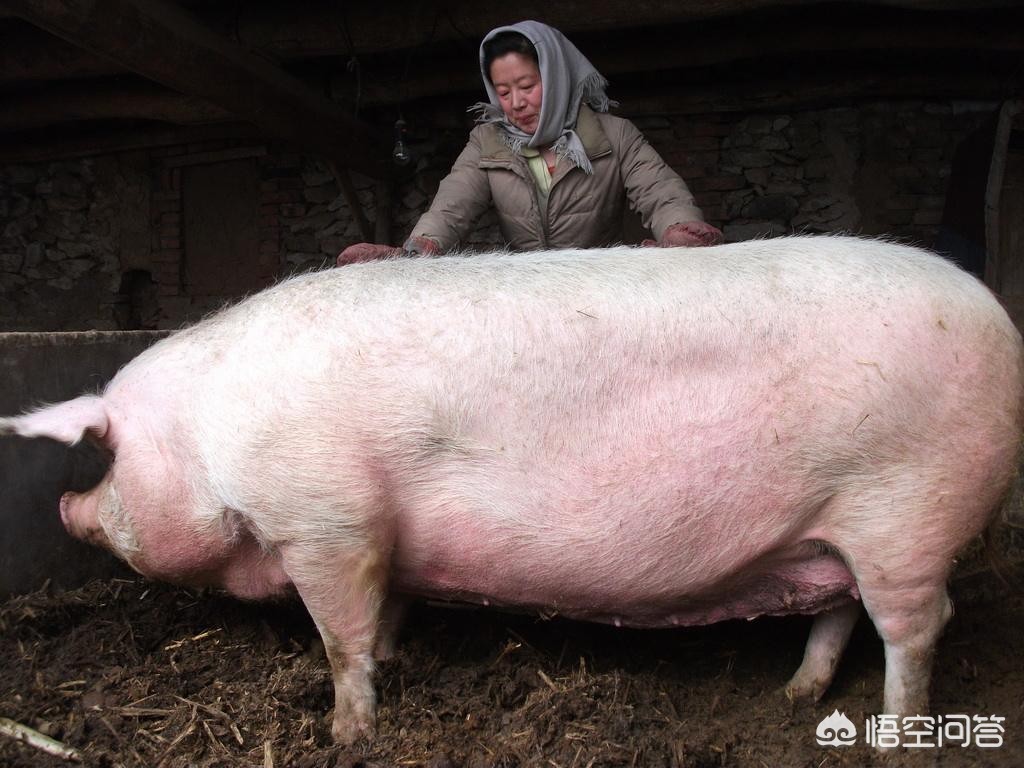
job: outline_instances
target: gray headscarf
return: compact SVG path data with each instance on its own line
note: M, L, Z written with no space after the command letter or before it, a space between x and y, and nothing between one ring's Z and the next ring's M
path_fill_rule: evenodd
M480 70L490 103L481 102L471 107L469 111L479 111L479 122L498 123L502 130L505 142L516 152L524 146L538 148L553 144L554 151L588 174L592 173L592 166L575 128L581 102L585 102L596 111L605 112L617 103L609 100L605 92L608 82L581 52L560 31L538 21L524 21L513 25L496 28L485 37L480 48ZM535 46L543 89L541 110L535 134L527 134L508 121L502 109L488 72L484 68L484 44L499 33L512 31L524 36Z

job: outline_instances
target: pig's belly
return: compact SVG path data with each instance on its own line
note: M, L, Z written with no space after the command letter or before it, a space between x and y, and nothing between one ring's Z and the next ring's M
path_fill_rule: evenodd
M416 573L397 571L393 585L397 591L436 599L535 612L547 617L559 616L625 626L652 628L709 624L730 619L752 619L763 615L814 614L860 598L855 580L846 565L835 555L822 554L814 542L805 542L788 552L765 556L731 574L708 574L701 584L674 583L663 579L645 586L634 581L625 591L615 579L585 578L551 568L545 571L553 576L560 573L561 578L538 576L525 552L518 568L494 566L476 573L464 566L451 570L427 567Z

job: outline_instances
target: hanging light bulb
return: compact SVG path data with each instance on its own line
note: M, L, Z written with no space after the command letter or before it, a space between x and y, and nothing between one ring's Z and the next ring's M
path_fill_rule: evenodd
M402 166L408 165L411 161L412 157L405 143L405 121L400 117L395 124L395 134L396 138L392 153L393 162L397 165Z

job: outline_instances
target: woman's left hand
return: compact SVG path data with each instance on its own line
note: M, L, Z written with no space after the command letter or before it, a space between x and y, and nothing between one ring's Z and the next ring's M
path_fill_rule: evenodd
M696 247L717 245L723 242L724 238L723 233L717 228L704 222L694 221L695 222L679 223L669 226L658 241L650 240L643 241L642 245L648 247Z

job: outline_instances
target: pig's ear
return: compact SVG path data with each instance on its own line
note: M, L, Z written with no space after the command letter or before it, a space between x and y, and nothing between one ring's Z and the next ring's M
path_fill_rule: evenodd
M47 437L71 445L78 443L87 431L102 441L108 430L108 418L102 398L90 394L72 400L41 408L18 417L0 418L0 434L15 434L25 437Z

